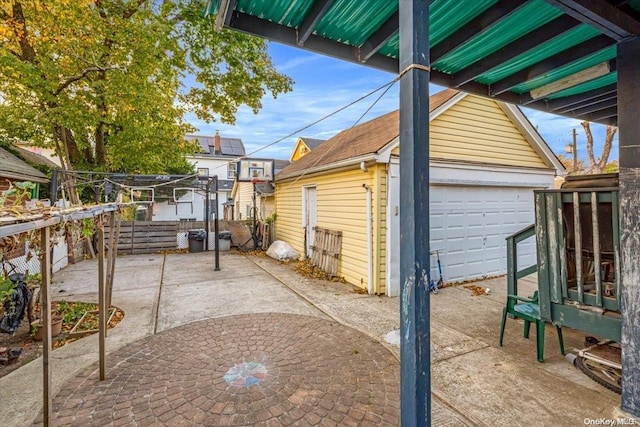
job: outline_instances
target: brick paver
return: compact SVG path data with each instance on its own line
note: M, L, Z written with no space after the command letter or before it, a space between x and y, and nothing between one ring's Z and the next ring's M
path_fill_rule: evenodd
M376 341L355 330L331 321L307 316L274 313L242 315L201 321L166 331L131 344L108 356L107 380L100 382L97 377L97 364L85 370L66 385L54 399L54 426L122 425L190 425L217 426L255 425L268 426L359 425L399 425L399 364L389 351ZM42 425L41 416L35 425Z

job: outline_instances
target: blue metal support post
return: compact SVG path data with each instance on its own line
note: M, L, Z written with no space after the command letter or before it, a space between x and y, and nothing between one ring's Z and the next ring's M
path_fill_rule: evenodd
M620 43L617 48L618 86L619 161L620 202L619 217L620 225L621 303L622 325L622 409L640 418L640 265L637 260L640 249L640 232L637 225L640 220L640 105L638 101L640 97L640 67L637 62L640 57L640 36Z
M401 74L400 87L400 205L400 271L401 293L400 309L401 357L401 426L406 427L431 426L430 342L429 271L430 266L429 243L429 74L429 0L404 0L399 2L400 39L399 68Z

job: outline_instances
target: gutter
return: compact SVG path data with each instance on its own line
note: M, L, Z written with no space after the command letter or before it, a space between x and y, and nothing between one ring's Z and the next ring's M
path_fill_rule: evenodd
M371 153L369 154L355 157L319 166L312 167L293 172L282 177L276 176L276 182L305 175L309 175L320 172L353 166L358 167L363 162L374 162L378 160L378 153Z
M372 192L370 186L366 184L362 184L362 186L365 190L366 194L367 237L367 272L368 278L367 282L368 286L368 294L372 296L374 292L373 279L373 262L372 258L373 254L372 235L373 228L372 225L373 220L372 215Z

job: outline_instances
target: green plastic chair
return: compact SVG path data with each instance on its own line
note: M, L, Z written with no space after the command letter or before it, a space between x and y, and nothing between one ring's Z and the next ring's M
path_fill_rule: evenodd
M507 303L503 310L499 344L501 347L503 344L503 338L507 316L510 314L516 318L520 318L524 320L524 338L529 338L529 333L531 322L535 323L536 327L536 334L537 358L539 362L544 362L544 344L545 328L546 322L540 318L540 314L538 296L538 291L535 291L531 298L526 298L515 295L507 295ZM561 327L556 325L561 353L565 354Z

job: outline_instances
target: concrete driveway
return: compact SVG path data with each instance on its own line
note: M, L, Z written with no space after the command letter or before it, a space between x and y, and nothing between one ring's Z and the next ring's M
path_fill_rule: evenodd
M136 382L136 375L145 376L141 366L159 366L171 357L171 345L200 343L191 352L207 365L207 372L220 372L216 380L200 389L211 397L181 410L196 417L182 423L193 425L232 425L236 423L263 425L380 425L397 425L399 406L399 348L393 344L393 332L399 328L399 299L353 293L352 286L301 277L289 266L264 257L222 252L220 272L213 269L213 253L126 256L117 259L113 302L127 313L124 319L107 337L109 371L106 383L96 383L97 336L88 337L53 352L54 410L57 425L132 425L139 413L148 424L181 424L178 407L158 415L150 406L152 395ZM522 322L508 319L504 348L497 346L501 312L506 296L506 279L500 278L474 283L491 291L490 295L476 296L462 286L446 288L432 296L432 381L433 425L567 425L584 425L585 419L618 418L619 396L593 383L565 360L559 351L554 328L547 328L545 362L540 365L535 358L535 341L522 338ZM41 406L41 360L37 360L0 379L1 400L0 417L4 425L16 426L38 424L38 410ZM97 262L85 261L62 270L54 276L53 293L56 299L97 301ZM243 394L222 380L234 364L250 363L258 355L276 355L281 361L277 377L266 375L266 383ZM116 400L127 389L141 394L139 404L116 408ZM584 336L579 332L564 330L566 350L581 347ZM86 397L111 387L121 387L110 402ZM147 384L166 389L154 402L170 402L184 397L166 392L168 384ZM257 341L232 335L234 330L254 331ZM531 279L520 286L522 295L530 294L536 283ZM179 369L169 364L165 369L171 370L174 383L180 379ZM211 339L202 339L204 326L212 328ZM231 407L212 407L214 403L234 402ZM300 329L324 332L298 335ZM338 387L354 378L352 388ZM190 378L200 378L206 374L198 370ZM248 347L239 353L228 350L241 348L243 342ZM311 369L309 376L294 371ZM200 341L183 339L190 336L200 337ZM253 406L237 406L239 400ZM302 356L308 351L310 364ZM280 339L269 340L269 333Z

